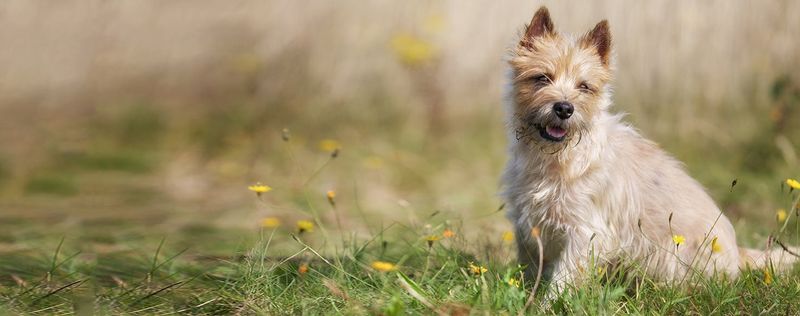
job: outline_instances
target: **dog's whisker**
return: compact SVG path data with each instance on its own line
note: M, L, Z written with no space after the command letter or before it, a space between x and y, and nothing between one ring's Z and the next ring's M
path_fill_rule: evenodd
M578 131L579 135L577 136L579 136L578 140L575 145L575 146L572 147L577 147L580 143L582 140L583 129L579 129Z

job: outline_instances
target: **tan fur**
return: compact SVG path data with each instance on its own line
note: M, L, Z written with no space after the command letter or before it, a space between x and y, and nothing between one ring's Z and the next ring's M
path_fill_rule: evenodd
M508 217L515 226L520 262L534 272L538 264L538 251L531 236L532 228L539 228L544 244L543 269L546 277L552 278L557 289L578 282L592 256L601 264L637 262L647 269L648 275L665 280L682 279L694 270L710 276L719 273L735 278L744 265L763 266L770 255L785 266L795 260L778 249L767 255L762 251L738 248L733 227L700 184L688 175L680 163L621 120L621 116L609 113L613 67L610 32L606 20L586 34L578 38L556 32L547 10L543 7L535 15L519 43L511 52L511 90L508 121L510 158L503 174L504 196L509 209ZM548 140L540 135L541 128L559 123L567 133L562 142ZM565 121L553 114L553 103L566 100L574 106L574 113ZM676 248L672 235L685 235L685 243ZM720 252L712 251L710 241L716 237Z

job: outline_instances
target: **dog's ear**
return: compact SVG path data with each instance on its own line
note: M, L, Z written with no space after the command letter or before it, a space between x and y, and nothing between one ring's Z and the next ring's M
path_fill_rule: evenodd
M609 61L611 49L611 36L607 20L602 20L590 31L582 37L581 42L582 45L587 48L594 48L599 56L601 61L605 66L609 66Z
M525 36L520 41L520 45L529 49L533 49L533 38L555 34L555 30L548 9L543 6L537 10L530 23L526 28Z

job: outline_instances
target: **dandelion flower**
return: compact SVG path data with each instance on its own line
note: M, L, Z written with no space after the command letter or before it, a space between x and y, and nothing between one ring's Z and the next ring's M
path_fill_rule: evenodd
M764 271L764 282L766 285L770 285L773 281L773 279L772 274L768 268L765 268Z
M684 244L686 239L685 238L683 235L673 235L672 238L673 242L676 246L676 247L681 245Z
M380 261L375 261L371 263L371 267L376 270L382 272L386 272L398 270L397 269L396 265L393 264L388 262Z
M506 231L502 233L502 237L503 241L508 242L509 242L513 241L514 237L514 236L513 232L509 231Z
M333 206L335 206L335 199L336 195L335 191L331 190L329 190L328 192L327 190L326 196L328 200L329 203Z
M298 220L296 224L298 232L299 233L301 234L305 232L313 232L314 227L314 223L310 221L306 220Z
M319 147L322 151L327 152L334 152L341 148L341 144L337 141L332 139L325 139L319 142Z
M259 196L264 193L268 192L272 190L272 188L266 185L264 185L259 182L258 182L254 185L248 186L248 189L253 192L254 192Z
M510 286L518 288L520 287L520 281L517 279L513 278L509 278L507 282L509 285Z
M455 236L455 232L449 229L445 229L442 234L443 237L446 238L451 238Z
M718 241L718 237L716 236L712 238L711 243L711 249L712 253L718 253L722 251L722 247Z
M262 227L267 228L275 228L279 227L281 223L280 219L279 219L275 217L267 217L263 219L262 218L261 225Z
M471 262L469 262L468 267L469 272L474 275L481 275L486 272L489 270L486 267L478 265L476 265Z
M441 238L437 235L430 235L426 237L426 241L428 245L429 248L433 246L433 244Z
M796 190L800 190L800 183L798 180L792 179L786 179L785 183L791 188Z
M393 37L391 41L391 47L398 60L408 66L418 66L424 64L433 58L435 54L433 46L429 43L417 37L407 34L400 34Z
M785 209L779 209L776 214L776 217L779 223L780 221L781 223L785 221L787 217L787 213Z
M307 263L302 263L298 268L298 273L301 275L303 275L307 273L309 269L309 267Z

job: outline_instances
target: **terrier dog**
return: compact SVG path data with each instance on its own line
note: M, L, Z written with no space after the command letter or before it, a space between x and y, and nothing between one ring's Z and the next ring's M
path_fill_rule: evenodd
M567 285L578 285L592 263L604 265L638 262L648 275L663 280L675 280L695 271L705 275L725 274L734 279L745 266L762 266L768 261L785 264L795 260L784 251L762 251L737 247L734 228L699 183L689 176L680 163L621 120L623 115L610 114L613 74L612 41L608 22L603 20L587 33L578 37L557 33L547 9L543 6L535 14L509 59L511 71L510 107L507 119L510 157L502 177L503 191L509 218L515 227L520 263L528 266L526 275L536 275L541 261L543 274L559 292ZM541 238L542 246L540 250L535 238Z

